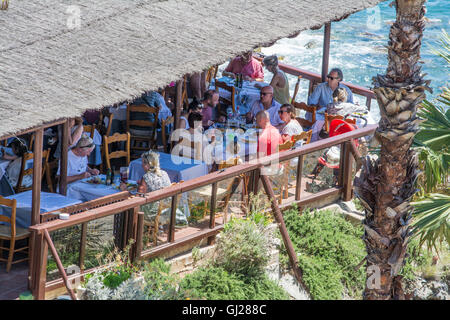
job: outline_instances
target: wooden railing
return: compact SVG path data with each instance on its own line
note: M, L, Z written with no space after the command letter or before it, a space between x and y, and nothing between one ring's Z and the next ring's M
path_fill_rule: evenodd
M30 274L31 278L30 287L36 299L45 299L45 292L66 285L70 294L75 298L65 271L49 233L80 225L85 226L88 222L118 214L122 216L120 227L120 236L123 241L120 247L124 248L133 240L129 254L132 260L141 259L147 259L158 256L168 251L200 239L208 239L208 243L213 243L215 235L223 229L223 224L216 225L216 217L217 187L220 182L244 174L250 176L248 191L258 193L260 180L263 182L264 190L271 200L273 210L279 212L269 180L265 176L261 179L262 170L272 163L276 162L281 163L297 158L298 162L296 176L295 197L287 199L284 206L296 204L301 207L329 196L341 195L346 202L352 198L352 171L354 148L351 143L356 139L373 134L377 126L371 125L364 128L330 138L325 139L291 150L254 160L200 177L140 196L134 196L123 193L113 196L109 202L107 197L87 203L60 210L70 214L70 218L66 220L55 219L55 213L44 214L43 223L30 227L32 234L34 253L32 257ZM309 196L302 196L301 184L303 167L303 158L310 153L332 147L336 145L341 145L340 170L337 186ZM211 186L209 227L196 233L179 239L175 239L175 217L178 200L183 194L208 185ZM166 199L171 201L171 211L167 243L148 249L143 249L144 215L139 209L142 205ZM47 284L46 278L47 256L50 247L62 278ZM94 270L80 270L79 278ZM284 224L281 215L277 215L277 222ZM290 245L290 240L284 238L286 247ZM290 255L291 262L295 264L296 258ZM82 245L80 251L80 260L84 253ZM86 236L83 232L81 237Z

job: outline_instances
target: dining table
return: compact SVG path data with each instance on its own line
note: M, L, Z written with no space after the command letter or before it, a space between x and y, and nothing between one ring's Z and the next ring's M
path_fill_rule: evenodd
M16 226L22 228L28 228L31 224L32 200L32 190L19 193L6 197L6 199L16 199L17 203L16 212ZM83 202L78 199L73 198L56 193L40 192L40 214L47 212L56 210ZM11 216L11 211L9 207L0 206L0 213L9 217Z
M230 77L223 77L216 79L212 79L209 89L215 89L215 81L218 81L226 83L229 86L235 87L235 101L241 115L243 115L250 111L252 106L254 102L260 99L260 91L262 87L270 85L270 84L265 82L259 81L252 81L244 80L241 88L235 86L235 80ZM231 100L231 94L229 91L219 88L219 96L229 100Z
M161 152L157 152L159 155L160 168L165 171L166 171L172 183L189 180L208 174L208 167L206 163L198 160L178 156ZM136 181L140 180L145 173L142 167L142 159L138 158L130 162L129 167L129 179Z
M111 185L105 185L106 176L104 174L98 175L100 180L99 183L93 183L93 177L83 179L67 184L67 196L71 198L77 199L84 202L96 199L105 196L111 195L120 192L119 185L120 187L120 176L116 175ZM135 184L134 181L129 180L128 183Z

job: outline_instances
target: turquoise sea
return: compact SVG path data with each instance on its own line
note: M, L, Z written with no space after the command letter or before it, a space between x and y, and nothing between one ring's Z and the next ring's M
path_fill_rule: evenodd
M389 7L390 1L386 1L373 8L356 13L341 21L332 23L331 28L330 61L329 68L338 67L343 70L344 80L367 87L372 87L372 77L378 74L384 74L387 66L387 49L383 46L387 45L391 22L395 21L395 7ZM437 47L442 30L450 32L450 0L430 0L426 2L427 9L426 18L429 20L425 29L422 44L421 55L423 63L422 72L428 74L424 79L430 79L434 94L427 94L427 99L431 100L437 96L444 85L450 85L450 69L444 60L431 52L432 47ZM262 49L263 54L274 54L283 57L283 63L321 74L321 63L323 40L323 26L321 29L304 31L295 38L291 39L281 39L271 47ZM301 81L302 85L298 96L302 101L307 92L307 81ZM372 101L371 115L377 120L379 119L378 107L376 101ZM296 81L295 77L290 77L290 88L292 93ZM265 70L266 81L270 81L272 75ZM366 99L360 96L359 103L364 104Z

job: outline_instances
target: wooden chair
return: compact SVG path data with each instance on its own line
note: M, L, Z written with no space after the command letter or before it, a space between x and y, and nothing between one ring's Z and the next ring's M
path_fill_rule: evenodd
M33 167L26 169L26 165L28 160L34 159L34 155L31 151L22 155L21 167L19 176L16 187L14 187L15 193L20 193L32 189L32 186L28 187L22 186L23 181L24 177L29 175L33 175ZM48 161L50 153L50 149L42 151L42 156L43 163L42 168L42 178L46 174L47 183L51 192L53 192L53 183L51 178L49 162Z
M169 145L167 140L170 135L171 132L166 132L167 128L168 125L172 124L173 127L174 122L174 118L175 117L171 116L161 121L161 127L162 141L164 152L169 153L170 151L168 145Z
M235 94L235 87L233 86L229 86L225 83L220 81L216 81L215 84L215 89L218 93L220 88L229 92L230 92L231 96L231 100L221 97L218 100L227 105L231 105L234 113L236 111Z
M130 132L130 126L137 126L142 127L146 130L150 131L150 135L137 135L130 133L130 151L136 150L141 151L146 151L150 149L155 149L157 142L157 131L158 117L159 109L145 105L127 105L127 117L126 128L127 132ZM148 113L153 115L153 121L145 120L131 120L130 116L132 112L137 112ZM135 143L139 142L147 142L149 146L145 147L139 146ZM132 155L133 158L138 158L139 156Z
M206 76L206 81L209 85L211 83L212 79L216 79L218 71L218 65L214 65L209 68L207 73Z
M104 130L102 130L106 136L110 136L112 128L112 123L114 116L114 114L108 111L103 111L100 113L99 122L99 126L100 126L104 127ZM105 158L104 147L102 147L101 150L101 157L102 161L100 165L100 171L104 173L104 164ZM105 128L104 122L104 117L108 117L108 123L106 127ZM104 141L101 142L104 143Z
M316 120L316 107L310 106L309 106L303 102L300 103L293 101L292 104L296 109L305 110L306 112L310 112L312 114L312 118L311 121L308 120L304 118L298 117L296 117L296 119L300 124L303 128L311 128L315 122Z
M29 259L28 257L19 260L13 261L14 253L22 251L27 250L26 254L28 254L29 245L23 248L15 249L15 241L29 238L30 232L26 229L16 227L16 217L17 199L6 199L0 196L0 205L8 207L11 209L11 215L10 217L0 214L0 222L4 222L10 225L0 225L0 261L6 261L6 272L10 271L12 264L20 263ZM9 248L2 247L5 239L10 242ZM3 250L7 250L9 251L7 260L3 258Z
M329 132L330 124L332 120L337 119L343 120L347 122L348 123L355 125L357 120L348 118L344 119L344 117L340 115L329 115L326 111L325 113L325 122L324 127L326 132Z
M91 125L83 125L83 132L88 134L89 137L93 139L94 137L95 128L95 124Z
M311 140L312 134L312 130L308 130L310 131L304 131L301 133L297 135L293 135L292 138L292 140L294 143L300 140L304 140L304 144L309 144Z
M293 104L295 101L296 96L299 90L300 78L301 80L302 76L300 74L297 79L297 81L295 86L293 95L291 100L291 104Z
M278 148L279 151L284 151L289 150L293 147L294 143L292 140L289 140L285 142L284 143L279 145Z
M162 212L164 209L171 208L171 204L168 204L168 202L163 200L160 200L158 206L158 210L154 220L153 221L145 220L144 221L144 225L148 227L148 229L147 234L149 239L152 239L154 246L157 246L158 238L159 223ZM178 184L178 183L172 183L171 186ZM184 181L180 181L179 183L180 183Z
M128 166L130 162L130 133L129 132L122 134L116 133L111 136L103 136L104 142L104 152L106 161L106 165L107 169L111 169L111 165L110 160L113 159L125 157L126 159L126 166ZM125 150L116 151L109 153L109 144L117 142L122 142L126 142Z

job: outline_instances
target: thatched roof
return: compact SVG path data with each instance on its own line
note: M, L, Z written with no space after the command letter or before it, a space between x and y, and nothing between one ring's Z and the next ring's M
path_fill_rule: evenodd
M213 0L76 0L11 0L8 11L0 11L0 137L22 131L60 118L78 116L88 109L98 109L104 106L130 100L146 91L160 88L188 73L202 70L213 64L222 63L233 56L251 48L271 43L279 39L313 27L318 27L327 22L338 20L350 14L375 5L382 1L376 0ZM73 12L69 6L77 4L81 11L81 27L71 29Z

